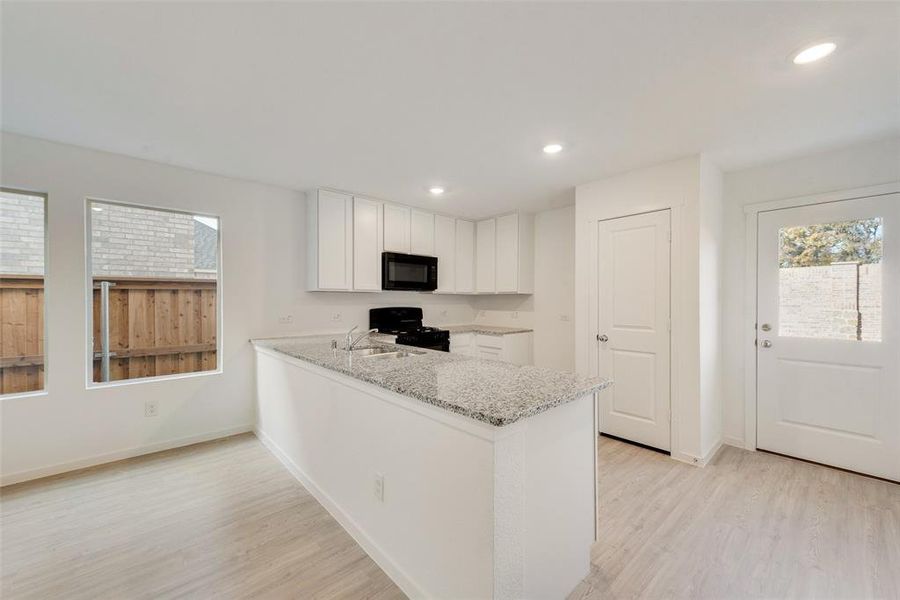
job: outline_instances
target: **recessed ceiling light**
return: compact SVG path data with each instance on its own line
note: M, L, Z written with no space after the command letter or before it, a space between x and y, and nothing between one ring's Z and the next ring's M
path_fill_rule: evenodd
M439 195L443 194L445 190L443 187L438 186L434 186L430 188L429 187L429 192L433 195Z
M544 146L542 151L547 154L555 154L560 152L563 148L561 144L556 143L552 143Z
M802 50L793 57L793 63L799 65L811 63L821 59L831 54L836 48L835 42L824 42L809 47Z

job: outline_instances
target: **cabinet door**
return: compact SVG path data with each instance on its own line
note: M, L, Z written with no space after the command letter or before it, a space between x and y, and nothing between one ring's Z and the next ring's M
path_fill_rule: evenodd
M414 254L423 255L434 256L435 251L434 240L434 214L416 210L412 210L410 217L410 253Z
M478 222L476 228L476 292L481 293L494 293L496 289L496 219L489 219Z
M460 293L474 293L474 265L475 243L475 223L468 221L456 220L455 232L456 236L455 253L455 292Z
M316 242L317 289L332 290L350 290L352 286L352 196L322 190L317 193L316 222L317 231Z
M470 333L450 333L450 352L460 354L472 354L471 350L472 350L474 339L474 334Z
M481 358L493 360L503 360L502 351L501 349L488 347L483 347L479 346L477 349L477 354L478 358Z
M383 208L381 202L358 197L354 197L353 214L353 289L364 291L381 291L381 261Z
M518 214L511 214L496 218L496 292L518 292Z
M436 214L434 218L434 248L438 261L438 281L437 292L450 293L455 292L455 257L456 235L456 219Z
M404 206L389 204L384 204L384 225L383 242L385 251L403 253L410 253L410 209Z

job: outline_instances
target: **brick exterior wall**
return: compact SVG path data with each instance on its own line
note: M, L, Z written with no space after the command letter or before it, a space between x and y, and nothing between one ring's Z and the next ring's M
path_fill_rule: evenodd
M780 299L779 334L784 336L857 340L857 263L838 263L827 266L782 268L779 275L779 293ZM859 311L861 315L863 341L879 341L881 337L881 264L859 265Z
M102 210L90 210L92 241L92 274L96 277L198 278L215 279L217 262L217 231L186 214L107 204L97 204ZM43 274L44 240L43 199L4 193L0 202L0 272L7 274Z
M8 193L4 192L0 201L0 273L20 275L44 275L44 199L39 197Z

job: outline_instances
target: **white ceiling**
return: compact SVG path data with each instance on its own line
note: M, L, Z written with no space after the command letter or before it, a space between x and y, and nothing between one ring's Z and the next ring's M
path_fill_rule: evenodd
M2 3L2 126L4 130L300 189L324 185L474 217L513 208L536 209L570 202L572 186L610 174L704 150L727 170L900 132L900 5L896 3L755 2L685 3L362 3ZM788 61L793 51L823 38L837 39L838 52L821 62L799 68ZM541 154L547 141L561 141L567 148L554 158ZM449 189L441 199L430 198L425 190L436 182Z

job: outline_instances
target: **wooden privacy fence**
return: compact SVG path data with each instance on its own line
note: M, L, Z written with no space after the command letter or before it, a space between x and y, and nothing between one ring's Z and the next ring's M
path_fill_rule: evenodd
M93 309L94 349L95 354L93 380L100 381L100 290L96 288L100 281L110 281L113 285L109 292L110 381L212 370L216 368L216 280L165 280L137 278L95 278Z
M13 276L0 276L0 393L4 394L25 392L43 389L44 383L44 285L42 276L15 275Z
M217 293L215 280L193 279L95 278L93 296L93 381L100 382L101 345L100 341L101 315L99 281L112 282L109 292L110 381L211 370L216 368ZM43 279L39 277L4 276L0 280L0 322L2 329L0 344L0 393L11 393L43 389L44 358L43 345Z

